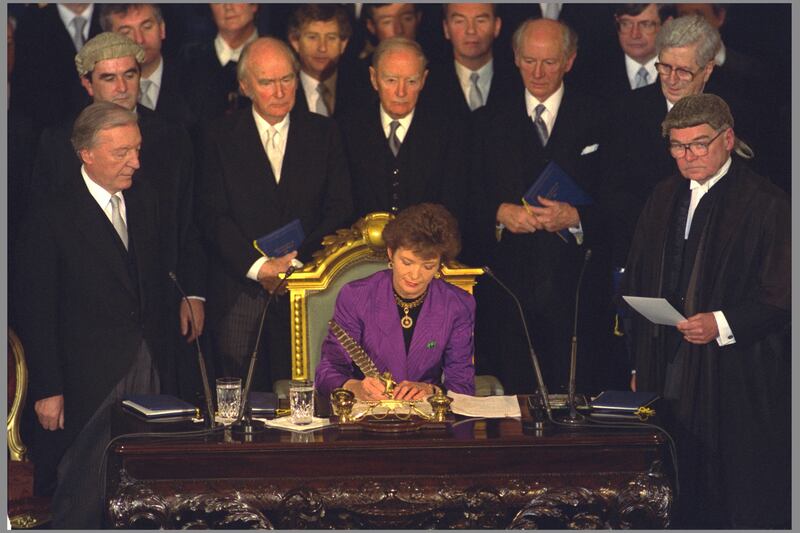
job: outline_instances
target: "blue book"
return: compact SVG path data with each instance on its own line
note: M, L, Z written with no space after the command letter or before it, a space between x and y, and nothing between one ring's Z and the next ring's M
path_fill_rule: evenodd
M142 395L130 395L122 400L122 405L126 408L135 412L146 418L185 417L190 418L200 416L199 409L195 406L185 401L173 396L167 395L144 394Z
M593 409L633 413L633 412L642 407L648 407L660 397L655 393L642 391L611 391L603 392L594 399L591 403Z
M258 417L271 416L275 415L278 404L278 398L276 393L272 392L259 392L251 391L248 396L249 400L249 410L251 414Z
M253 241L254 247L265 256L271 258L283 256L298 249L305 238L302 226L299 219L295 220L276 230Z
M554 161L550 161L524 195L522 200L524 205L541 207L538 196L552 200L567 203L573 206L589 205L593 203L592 198L558 165ZM557 233L565 242L571 233L565 228Z

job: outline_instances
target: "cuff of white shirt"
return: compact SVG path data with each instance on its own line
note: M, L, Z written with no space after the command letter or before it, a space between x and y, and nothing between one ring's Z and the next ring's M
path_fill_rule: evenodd
M578 245L582 244L583 240L583 233L582 224L579 220L577 227L569 227L568 229L570 233L574 236Z
M250 268L247 273L247 278L254 281L258 281L258 274L263 264L267 262L270 259L266 257L262 257L257 259Z
M727 320L722 311L715 311L713 314L717 324L719 336L716 339L718 345L722 347L732 344L736 342L734 335Z
M206 298L204 297L194 295L190 295L186 298L189 299L198 300L204 302L206 301Z

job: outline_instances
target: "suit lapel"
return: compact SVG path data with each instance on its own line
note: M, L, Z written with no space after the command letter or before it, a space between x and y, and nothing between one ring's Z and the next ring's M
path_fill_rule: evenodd
M74 185L73 193L77 207L74 218L75 224L78 229L84 236L89 244L97 250L97 257L104 262L130 293L135 297L138 293L132 282L121 249L122 243L105 214L91 195L82 179Z

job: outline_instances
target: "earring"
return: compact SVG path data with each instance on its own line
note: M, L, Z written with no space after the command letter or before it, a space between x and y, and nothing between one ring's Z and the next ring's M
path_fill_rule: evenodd
M434 275L434 276L436 279L440 279L442 275L442 272L440 268L439 271L438 269Z
M389 269L393 269L393 263L390 259L387 264Z

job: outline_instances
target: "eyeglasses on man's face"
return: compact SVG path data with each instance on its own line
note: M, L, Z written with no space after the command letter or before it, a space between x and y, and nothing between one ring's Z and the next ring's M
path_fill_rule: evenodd
M647 20L635 21L628 18L617 18L616 23L617 31L621 33L631 33L635 27L640 33L650 35L656 32L659 28L659 21Z
M680 67L674 67L671 65L659 62L655 62L655 67L658 73L666 78L669 78L673 72L679 80L687 82L692 81L697 74L703 70L703 66L694 71Z
M694 141L690 143L681 143L669 142L669 151L673 158L678 159L683 158L686 154L687 150L691 151L694 156L698 157L702 157L708 154L710 145L724 132L728 128L718 131L714 137L706 141Z

